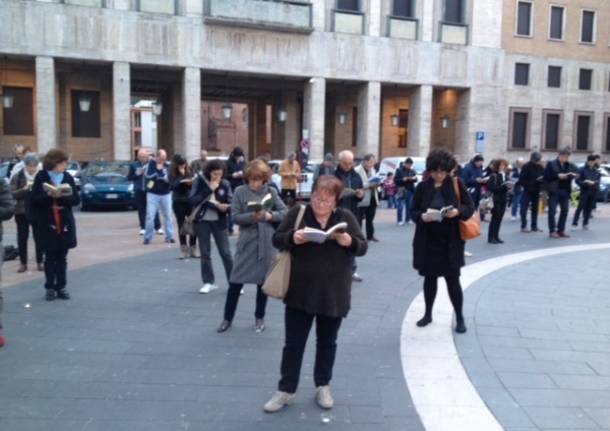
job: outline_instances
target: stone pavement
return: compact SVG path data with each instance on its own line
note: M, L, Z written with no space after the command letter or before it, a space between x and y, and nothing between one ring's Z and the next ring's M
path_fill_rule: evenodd
M400 330L405 311L421 288L421 280L411 268L412 226L396 227L390 211L380 211L377 226L381 243L371 245L369 254L358 262L366 282L354 285L352 311L342 326L332 388L338 405L328 414L315 407L312 374L314 339L310 339L303 367L302 380L296 404L275 415L265 415L260 408L276 387L283 336L282 307L279 301L269 300L267 320L268 329L260 335L253 332L254 287L246 287L232 330L218 336L214 330L222 318L226 282L219 267L215 267L221 289L206 296L196 293L200 286L198 262L176 260L177 251L161 245L151 248L140 246L130 213L116 215L116 227L124 244L113 248L113 239L102 240L105 234L112 235L108 215L84 214L90 221L92 230L101 232L96 241L81 235L81 247L71 254L69 280L72 301L45 303L40 280L32 280L5 288L5 327L8 343L0 352L0 430L230 430L308 430L324 427L340 430L423 430L405 384L400 359ZM472 261L533 248L558 246L544 235L523 236L516 233L517 226L507 221L503 227L506 246L489 246L479 239L468 245L475 254ZM610 231L607 206L596 218L592 232L578 233L569 243L584 243L606 240ZM475 309L467 292L467 316L483 313L485 304ZM496 394L477 387L485 400L492 403ZM478 322L467 336L478 334ZM75 269L73 262L89 262ZM105 256L101 263L91 264L100 256ZM78 214L79 227L86 224ZM118 260L110 260L116 250Z

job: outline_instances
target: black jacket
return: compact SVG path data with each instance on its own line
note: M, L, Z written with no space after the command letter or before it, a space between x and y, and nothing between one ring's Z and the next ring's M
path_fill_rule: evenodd
M542 183L542 179L544 172L544 168L540 165L531 161L529 161L522 166L521 172L519 176L519 183L523 188L526 192L535 194L540 192Z
M489 190L492 194L494 205L497 206L506 205L508 199L507 197L509 189L506 183L507 179L497 172L493 172L490 176L487 186Z
M335 172L335 176L341 181L346 189L359 190L363 189L363 184L362 179L359 174L355 172L353 168L347 172L343 171L339 165ZM358 215L358 203L363 199L353 195L341 198L337 206L351 211L354 215Z
M284 303L289 307L298 309L310 314L334 317L345 317L349 312L351 300L352 268L352 256L363 256L367 250L367 244L355 216L349 211L337 208L330 217L326 229L340 222L347 222L348 226L347 231L352 237L352 245L348 248L343 247L333 240L328 240L322 244L308 243L296 246L293 241L294 227L299 210L299 206L295 206L289 212L273 235L273 245L278 249L291 251L292 257L289 287ZM309 204L305 212L301 226L321 229Z
M568 162L561 164L558 158L547 163L544 173L544 178L547 190L551 193L555 193L559 190L563 190L569 192L571 192L572 179L575 177L571 176L567 179L559 179L558 175L561 173L570 173L574 174L577 173L577 168L572 163Z
M417 174L415 170L411 169L407 169L402 165L396 170L394 178L395 183L398 188L403 187L405 188L405 190L413 192L415 190L415 186L417 182ZM413 177L415 179L413 182Z
M475 210L473 202L463 182L459 179L460 203L458 207L458 200L454 191L453 178L448 175L441 187L441 192L444 199L445 205L452 205L459 209L459 216L453 219L448 219L444 222L451 223L450 235L448 239L449 249L449 265L451 270L458 270L465 265L464 254L465 241L461 239L458 220L466 220L473 216ZM413 243L413 267L421 272L425 269L425 261L427 253L427 224L423 222L421 217L428 209L434 196L434 181L431 179L420 182L416 188L412 203L414 220L416 224L416 228Z
M166 195L170 193L169 168L169 163L165 162L162 169L157 169L157 162L154 160L150 160L146 168L145 174L146 188L148 192L159 195ZM152 188L147 186L152 183Z
M180 181L191 178L183 175L178 175L178 176L170 178L170 188L172 192L172 201L176 203L190 203L190 198L192 183L184 183Z
M246 166L246 162L244 161L238 162L234 157L230 156L226 163L226 174L225 178L228 180L231 186L232 190L234 190L238 187L244 184L243 178L233 178L232 175L237 172L241 171L245 172Z
M2 221L9 220L14 214L15 209L13 199L9 187L8 179L4 178L0 178L0 242L2 241L3 233Z
M201 203L205 199L211 196L212 190L208 184L204 179L202 175L198 175L194 181L189 199L190 204L193 209ZM222 180L219 185L219 186L214 192L215 199L220 203L231 204L233 196L230 183L226 180ZM202 223L206 211L214 204L205 203L195 216L195 223ZM221 230L226 229L227 225L226 216L227 218L227 212L218 211L219 218L218 223Z
M71 249L77 246L76 230L76 226L73 214L72 207L80 204L80 198L75 186L73 177L67 172L64 173L62 182L70 185L73 191L72 195L56 199L50 198L43 188L43 183L52 183L49 174L46 170L40 170L36 176L32 188L31 202L32 206L32 211L39 229L39 242L43 251L54 251ZM60 234L57 233L57 228L53 212L53 208L56 204L60 208L59 212L61 224L60 227Z
M12 195L15 201L15 215L25 215L28 220L32 220L31 213L31 188L27 188L28 181L25 174L25 168L11 178L10 183L10 187Z
M581 193L586 192L594 193L598 191L601 179L601 174L598 168L596 167L591 168L585 164L578 172L579 173L579 177L576 182L580 188ZM596 183L593 185L589 184L585 184L586 180L594 181Z

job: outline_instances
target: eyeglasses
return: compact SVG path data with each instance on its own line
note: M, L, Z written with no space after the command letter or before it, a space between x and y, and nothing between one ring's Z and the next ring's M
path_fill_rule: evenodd
M331 206L335 205L336 201L334 198L330 198L326 199L314 194L311 198L313 202L314 201L319 204L327 206Z

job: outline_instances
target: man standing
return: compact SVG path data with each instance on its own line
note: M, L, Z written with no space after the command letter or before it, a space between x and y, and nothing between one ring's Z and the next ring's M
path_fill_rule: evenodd
M404 163L400 165L395 174L395 181L397 188L397 195L396 199L397 205L397 222L399 226L404 225L403 218L403 208L406 208L404 221L409 224L413 224L412 207L412 201L417 181L417 173L413 168L412 170L413 162L412 158L407 158Z
M489 178L484 176L483 168L484 158L482 155L478 154L462 169L461 177L467 188L470 194L476 209L478 209L481 198L481 187L486 184ZM484 212L481 215L481 220L484 220Z
M14 205L8 182L4 177L0 181L0 267L4 258L4 247L2 244L2 222L10 219L14 213ZM2 291L0 287L0 347L4 346L5 342L5 339L2 333L2 323L3 301Z
M573 179L577 178L576 168L568 161L572 153L568 148L561 150L557 158L547 164L544 173L544 179L549 195L548 219L549 231L550 237L555 239L560 238L568 238L571 236L565 232L565 227L569 209L569 204ZM560 213L558 223L556 219L556 212L558 204L560 208Z
M141 236L145 235L146 211L146 193L144 173L150 157L149 153L146 149L140 148L137 154L137 158L130 164L127 177L129 181L132 181L134 192L134 200L137 209ZM160 236L164 233L162 229L160 229L160 222L158 213L156 213L154 220L154 229Z
M511 204L511 220L514 221L516 220L519 213L519 209L522 195L523 189L519 181L520 174L524 163L524 159L520 156L516 161L515 165L512 170L510 176L510 180L513 184Z
M339 153L338 158L339 163L335 172L335 176L343 183L344 189L337 206L350 211L358 218L358 203L363 199L364 193L362 179L355 171L353 166L354 160L354 156L352 152L348 150L344 150ZM352 257L352 277L353 281L361 282L363 280L357 272L357 266L355 257Z
M166 234L165 242L170 243L174 243L173 233L172 204L169 176L169 165L166 152L162 149L157 152L156 160L150 160L147 165L144 173L145 177L147 194L146 196L147 200L146 205L147 209L146 216L146 224L144 240L144 244L149 244L152 239L153 231L153 220L158 211L161 211Z
M316 167L313 178L314 184L320 176L325 175L334 175L336 168L334 164L334 158L332 153L327 153L324 158L324 161Z
M281 198L288 207L293 207L297 197L297 187L301 172L300 164L296 162L296 153L290 153L287 159L281 162L279 169L279 174L281 178Z
M200 154L200 158L192 161L190 165L191 172L196 175L197 174L203 174L203 171L207 162L207 158L208 154L207 150L201 150Z
M538 210L541 187L543 179L544 169L542 163L542 154L536 151L531 153L529 162L525 163L521 170L519 178L519 183L522 188L522 193L520 206L521 228L521 232L526 233L530 232L527 228L527 215L528 209L531 205L531 232L542 232L537 225Z
M587 158L587 162L578 172L579 176L576 181L580 188L579 204L575 213L572 225L573 229L577 228L581 213L583 213L583 230L589 230L588 226L597 196L601 179L601 175L597 166L598 155L591 154Z
M365 222L367 241L380 242L374 235L374 220L379 202L378 189L380 182L374 180L377 179L375 168L375 156L369 153L365 155L361 164L355 170L360 176L362 180L364 190L364 194L363 198L358 205L359 209L358 219L361 226L364 219Z

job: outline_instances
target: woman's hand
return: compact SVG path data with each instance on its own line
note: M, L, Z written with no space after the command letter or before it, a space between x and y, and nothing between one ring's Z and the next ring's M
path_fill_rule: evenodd
M459 215L459 211L455 208L450 210L446 213L446 217L451 219L456 217Z
M361 189L359 189L355 191L355 196L359 199L363 198L364 196L364 191Z
M227 212L230 206L229 204L222 203L218 203L217 202L216 207L219 211L224 213Z
M211 181L210 180L209 185L212 191L216 191L218 188L220 184L220 180L216 180L218 181Z
M424 223L428 223L432 222L432 218L427 214L425 213L421 215L421 219Z
M273 216L271 212L264 212L265 216L264 220L268 222L271 222L273 218Z
M267 212L261 210L261 211L254 212L253 215L254 221L257 222L267 221Z
M187 175L186 174L186 166L179 166L178 169L179 173L183 176Z
M351 246L353 241L351 236L347 233L336 233L332 236L337 242L339 245L346 248Z
M306 243L307 241L303 229L299 229L301 230L296 230L293 235L293 240L296 245L301 245Z

